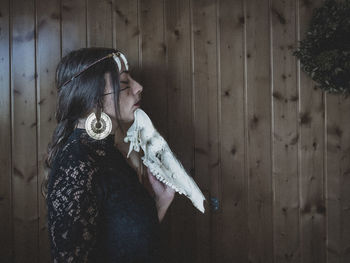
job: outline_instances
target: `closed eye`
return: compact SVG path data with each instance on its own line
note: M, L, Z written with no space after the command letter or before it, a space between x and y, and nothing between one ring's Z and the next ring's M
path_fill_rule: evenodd
M126 87L119 90L122 91L131 87L129 86Z
M120 83L125 84L129 84L129 81L120 81ZM122 91L131 87L129 86L126 87L119 90Z

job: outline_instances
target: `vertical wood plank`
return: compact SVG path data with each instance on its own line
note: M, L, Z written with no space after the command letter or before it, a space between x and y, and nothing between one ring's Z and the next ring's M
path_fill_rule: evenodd
M350 124L348 120L350 109L350 98L345 98L338 95L334 95L326 94L327 115L326 119L327 127L327 157L326 161L327 169L327 176L326 180L327 188L327 252L327 262L331 263L336 262L346 263L350 261L349 246L350 248L350 215L349 211L350 203L350 196L349 192L350 182L349 178L350 170L350 156L349 152L350 146Z
M13 131L12 135L13 159L12 193L13 199L13 234L14 238L13 247L14 253L13 262L38 262L38 208L37 145L37 134L36 130L37 126L36 111L36 83L35 60L35 18L34 1L24 1L14 0L11 7L12 13L12 68L11 72L12 90L12 119Z
M141 36L140 51L140 74L138 76L143 87L142 101L142 108L150 117L156 128L163 137L168 141L168 132L167 128L168 120L168 83L166 79L167 73L167 48L165 41L164 1L154 0L138 0L138 13ZM176 254L179 244L172 246L171 238L172 206L171 204L161 224L162 240L162 247L161 247L163 262L176 262L172 261ZM173 203L175 203L177 197L175 197Z
M47 212L46 201L41 192L41 185L48 171L44 170L44 158L47 151L47 146L51 139L52 134L56 125L54 116L55 110L57 93L55 87L55 73L56 67L60 59L61 50L60 39L60 0L37 0L37 59L37 70L38 74L37 89L37 104L38 132L38 156L39 186L38 191L39 213L39 250L38 252L39 262L51 262L50 248L48 239L47 218Z
M269 0L262 1L248 0L246 4L246 24L247 90L247 133L248 139L247 146L248 184L249 190L248 201L249 249L249 253L248 258L250 262L273 262L273 236L272 203L271 134L271 98L270 45Z
M1 149L0 158L0 229L1 236L0 241L0 257L3 262L10 262L12 257L12 206L11 183L11 108L10 77L9 72L11 60L9 51L10 45L10 33L9 29L10 25L10 8L9 1L0 1L0 83L0 145Z
M113 47L124 52L127 57L129 64L132 77L139 81L139 75L133 76L138 73L139 62L139 55L140 51L139 49L140 39L139 41L140 33L138 17L138 0L123 0L121 1L115 1L113 9L113 33L114 37L113 42Z
M299 162L300 182L299 186L300 194L300 208L301 262L320 263L325 262L325 216L324 181L323 154L324 150L324 97L322 91L316 87L311 78L302 71L300 73L299 102L299 125L300 143ZM322 4L323 0L311 1L304 0L299 2L299 16L300 38L304 38L309 25L309 21L312 14L312 10Z
M72 1L68 0L61 0L61 12L62 16L61 29L61 43L62 57L71 51L88 46L87 45L87 29L86 4L86 0L76 0Z
M139 4L141 35L142 70L141 81L143 88L143 105L144 109L150 116L156 127L161 134L167 138L167 109L168 99L167 95L166 70L167 48L164 42L164 1L154 0L144 1L146 0L140 0Z
M296 1L273 0L271 4L273 63L272 67L273 71L273 91L272 95L273 113L272 141L273 153L273 167L274 209L274 234L275 262L300 262L299 226L298 163L298 143L299 137L298 130L297 107L298 99L296 58L292 55L292 51L296 45Z
M113 34L112 25L112 0L98 0L100 1L92 0L87 0L87 47L112 47L113 43L112 38Z
M219 189L219 148L218 111L218 89L217 38L216 32L217 28L217 15L216 2L208 0L192 0L192 22L193 46L194 102L194 125L195 129L194 133L195 161L195 178L206 196L208 202L211 197L215 198L221 202L221 197ZM196 262L210 262L215 260L210 257L214 254L212 240L211 219L213 224L217 224L217 217L213 212L208 209L206 214L198 214L197 219L197 239ZM210 191L210 196L204 192Z
M191 62L191 42L190 19L190 4L189 0L166 0L165 5L166 43L167 47L168 63L167 86L169 99L168 104L168 142L171 149L181 162L188 173L193 177L193 140L192 111L192 85ZM176 194L171 210L172 217L171 232L171 242L169 246L173 248L176 247L171 255L171 259L166 262L194 262L196 245L196 231L195 216L197 212L190 201L182 195ZM192 253L187 252L192 251Z
M220 57L220 65L221 99L220 138L221 142L220 153L221 172L222 176L222 184L221 202L222 212L217 214L218 219L217 224L217 231L213 237L213 249L215 252L213 256L213 262L248 262L247 215L247 193L245 171L245 143L244 139L245 135L245 103L244 56L244 25L245 23L243 5L245 1L239 1L219 0L219 11Z

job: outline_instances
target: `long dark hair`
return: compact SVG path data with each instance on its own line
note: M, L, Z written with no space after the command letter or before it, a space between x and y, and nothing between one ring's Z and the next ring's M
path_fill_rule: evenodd
M47 187L49 171L52 167L52 163L61 147L62 147L77 124L80 118L84 118L99 105L103 105L103 95L105 91L105 80L104 75L109 72L114 93L115 111L118 125L122 130L122 126L119 120L120 116L119 95L120 87L118 67L113 58L108 58L97 63L85 71L77 77L63 86L64 83L91 64L101 58L113 52L117 52L117 50L110 48L94 47L92 48L83 48L72 51L61 59L57 67L56 72L55 84L58 92L55 117L57 122L51 141L48 145L47 152L44 162L45 168L45 177L41 186L41 191L44 197L47 198Z

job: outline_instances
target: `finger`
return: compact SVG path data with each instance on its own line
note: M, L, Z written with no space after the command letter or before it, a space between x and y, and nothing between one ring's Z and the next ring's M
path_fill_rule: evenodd
M161 184L162 182L155 177L155 176L150 173L148 176L149 176L149 180L152 185Z
M148 173L148 175L149 179L153 181L155 179L152 173Z
M154 182L158 181L161 182L156 178L157 177L153 175L150 171L149 169L148 176L150 181Z
M153 175L152 174L150 171L148 167L147 170L147 174L149 178Z
M153 184L157 181L152 177L154 176L150 176L149 180L151 184Z

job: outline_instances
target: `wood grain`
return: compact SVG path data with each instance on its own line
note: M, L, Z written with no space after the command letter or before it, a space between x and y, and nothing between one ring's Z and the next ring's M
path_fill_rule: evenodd
M13 203L12 207L13 221L13 262L38 262L38 224L39 220L38 207L38 190L37 143L36 88L36 81L37 77L35 59L36 50L35 45L35 16L34 1L24 1L14 0L11 5L12 27L12 41L11 54L12 58L11 75L12 99L11 103L12 127L12 191Z
M201 188L208 202L214 197L221 203L221 196L219 190L220 171L219 168L219 138L218 119L219 115L218 106L219 91L218 84L218 68L217 37L216 33L217 27L217 13L216 2L203 0L204 1L192 1L191 5L192 15L193 63L193 72L194 76L193 83L193 100L194 114L193 118L194 132L194 148L195 156L194 158L195 176L196 181ZM217 252L213 243L216 235L215 228L218 223L216 215L212 210L207 209L207 214L197 216L197 240L201 240L197 247L196 254L196 262L211 262L215 257ZM221 211L214 211L218 213Z
M299 203L298 180L298 144L299 140L298 121L298 106L299 96L297 86L297 59L292 55L292 51L297 44L296 25L296 1L287 1L275 0L271 2L271 23L273 59L272 64L273 83L272 90L272 109L273 113L272 138L272 171L273 179L274 199L273 209L274 213L274 238L275 262L300 262L299 230Z
M60 0L39 0L36 2L37 14L37 50L36 59L38 79L37 80L37 102L36 106L38 122L38 127L37 131L38 139L38 181L39 231L38 235L39 239L38 254L39 262L50 262L51 258L50 253L50 249L48 237L47 214L47 210L46 201L41 192L41 185L48 171L44 169L44 160L48 144L50 142L52 134L56 125L54 116L57 94L55 84L55 75L56 67L60 59L61 54L60 37Z
M299 180L300 208L301 262L316 262L321 263L326 261L325 252L325 242L326 238L325 225L326 217L324 187L324 138L325 134L324 129L324 95L321 90L315 87L315 83L302 71L300 71L299 102L299 133L300 137L299 152ZM323 3L320 0L316 1L299 1L299 30L300 37L304 37L307 29L312 10Z
M349 153L350 145L350 126L348 120L350 109L350 98L327 94L326 99L327 111L327 115L326 119L327 123L327 147L326 180L327 192L326 190L327 210L327 262L348 262L350 258L349 252L350 242L349 212L350 202L348 191L350 183L349 177L350 167Z
M0 96L0 143L1 150L0 155L0 232L0 258L5 262L10 262L13 257L12 242L12 228L13 224L12 211L12 191L11 187L12 183L12 160L11 135L12 131L11 104L11 78L10 74L11 60L11 55L9 51L11 47L11 41L10 36L11 32L10 25L10 1L0 1L0 11L2 15L0 17Z
M215 214L216 220L216 232L213 236L213 243L215 254L211 257L219 262L248 262L248 239L247 232L248 228L247 219L248 218L247 201L248 192L246 174L245 116L246 108L245 100L246 96L245 77L245 59L244 54L245 34L244 36L245 26L244 1L218 1L219 21L219 29L220 35L218 44L220 49L219 54L220 68L219 72L220 84L220 95L219 99L220 105L220 152L221 178L220 193L221 211ZM230 253L222 253L222 251L230 251Z
M89 47L112 47L113 43L113 32L112 28L113 24L112 17L112 0L102 0L98 1L94 0L87 0L87 45Z
M69 53L69 52L80 48L87 47L87 19L86 0L77 0L73 1L65 0L61 0L61 51L61 55L62 57Z
M271 138L271 73L270 67L271 63L270 34L270 24L269 20L270 12L268 1L260 1L248 0L246 3L246 42L247 92L246 102L247 104L247 142L248 196L248 221L249 245L248 260L251 262L262 262L266 263L273 262L273 228L272 195Z
M113 47L124 52L127 57L129 63L130 69L130 74L135 80L140 81L139 71L141 51L139 47L140 43L140 39L139 14L138 9L139 7L138 0L124 0L120 1L115 1L113 8Z

